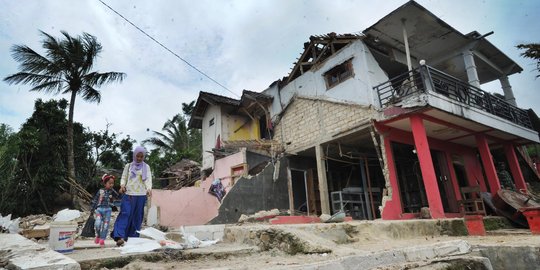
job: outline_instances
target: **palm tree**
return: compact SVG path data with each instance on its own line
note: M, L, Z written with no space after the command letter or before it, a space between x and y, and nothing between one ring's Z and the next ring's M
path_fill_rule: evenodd
M166 121L162 128L162 132L154 131L153 132L155 136L143 141L143 143L148 143L157 147L164 153L174 154L195 160L200 160L201 144L201 134L188 129L186 119L183 115L177 113L173 118Z
M172 119L168 119L163 126L162 129L163 132L153 131L155 136L150 138L143 141L143 143L149 143L157 147L161 148L163 152L176 153L180 153L185 149L189 147L189 139L185 120L180 114L176 114Z
M29 84L34 87L29 91L35 91L56 94L71 94L68 115L67 137L68 177L75 179L75 171L73 147L73 117L75 101L78 94L86 101L100 103L101 95L97 88L112 82L121 82L125 76L124 72L110 72L100 73L92 70L96 58L103 49L96 37L86 33L76 37L72 37L66 31L61 31L63 38L56 38L40 30L43 37L42 46L46 52L44 56L25 45L16 45L12 47L12 55L15 60L20 63L19 72L5 77L4 81L10 84Z

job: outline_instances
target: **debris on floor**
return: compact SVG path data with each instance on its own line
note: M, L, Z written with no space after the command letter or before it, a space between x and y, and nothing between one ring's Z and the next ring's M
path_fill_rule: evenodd
M273 210L265 211L260 211L252 215L247 216L249 215L242 214L237 222L241 223L252 222L262 221L266 221L277 216L285 213L280 212L280 210L276 209L271 209Z
M189 249L201 247L205 247L213 245L221 240L212 240L202 241L196 238L194 235L185 233L183 229L179 232L179 236L174 237L170 235L151 227L149 227L139 231L141 238L129 238L125 245L120 248L122 254L139 253L152 251L160 249ZM176 239L183 240L182 242L178 242L171 239Z
M19 224L20 218L17 218L12 220L11 218L11 214L8 214L8 215L4 217L0 214L0 228L1 232L12 233L18 233L20 229Z

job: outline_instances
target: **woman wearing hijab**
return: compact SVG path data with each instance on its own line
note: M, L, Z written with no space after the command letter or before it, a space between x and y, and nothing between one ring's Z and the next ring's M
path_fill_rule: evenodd
M120 193L125 193L122 199L119 214L114 225L114 229L112 235L118 246L122 246L129 237L139 237L138 231L140 231L144 214L144 208L147 200L147 196L151 196L152 182L152 176L149 165L144 162L146 152L145 148L141 146L137 146L133 151L133 161L125 166L121 179Z

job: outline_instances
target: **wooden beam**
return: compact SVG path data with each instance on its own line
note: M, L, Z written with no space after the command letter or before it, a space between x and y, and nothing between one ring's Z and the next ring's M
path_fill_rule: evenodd
M292 186L292 179L291 170L289 166L287 168L287 176L288 192L289 202L289 206L290 216L295 215L294 200L294 198Z
M331 215L330 209L330 205L328 191L328 187L326 173L326 168L324 160L324 154L321 145L315 145L316 155L317 171L318 175L319 189L321 204L321 208L322 214L326 214Z

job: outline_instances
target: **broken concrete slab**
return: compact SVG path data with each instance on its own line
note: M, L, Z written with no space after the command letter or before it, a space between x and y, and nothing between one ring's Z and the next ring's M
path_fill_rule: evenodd
M444 258L452 256L464 255L470 252L470 247L466 241L462 240L455 240L429 245L420 246L409 248L397 249L386 251L372 252L374 253L348 256L326 262L322 262L294 267L289 268L292 269L312 270L332 269L345 270L354 269L358 269L358 266L362 266L362 270L391 265L397 265L410 262L430 260L438 258Z
M447 258L437 259L422 261L408 262L400 264L394 265L388 265L384 266L384 270L400 270L404 269L427 270L437 270L460 269L465 269L488 270L493 270L493 266L488 258L483 257L464 255L466 256L454 256Z
M55 269L72 270L81 269L79 263L72 259L64 255L54 251L47 247L38 244L18 234L0 234L0 250L4 252L1 256L7 258L6 265L2 267L10 269L12 268L17 269Z
M211 225L189 226L184 226L183 229L186 234L192 234L200 240L223 240L225 225L223 224L217 224L215 225ZM181 228L174 228L169 230L169 233L176 233L181 232Z
M42 238L49 237L50 231L50 226L49 224L45 224L43 225L38 225L33 227L33 229L26 229L22 230L21 234L25 237L29 239L36 238Z

